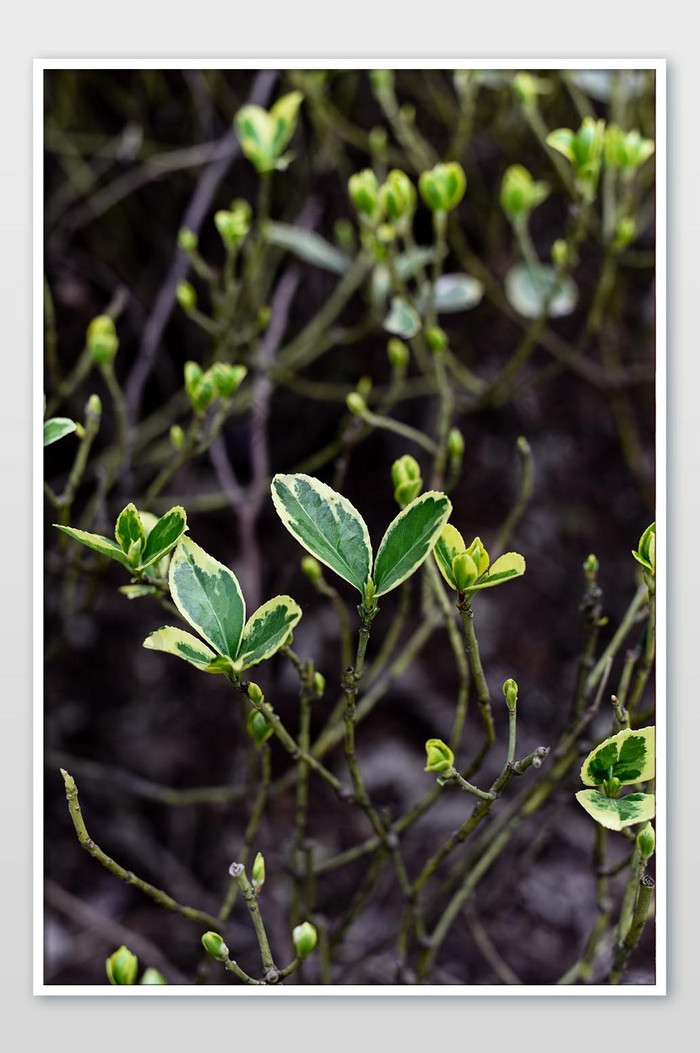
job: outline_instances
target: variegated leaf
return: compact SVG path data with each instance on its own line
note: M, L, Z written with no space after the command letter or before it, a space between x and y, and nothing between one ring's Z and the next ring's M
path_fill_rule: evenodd
M159 562L171 552L187 529L187 522L185 510L180 506L175 506L159 519L148 533L142 556L141 567L145 569Z
M588 789L577 792L576 798L585 810L601 825L609 829L618 831L630 825L646 822L655 816L655 798L652 794L634 793L621 798L609 798L596 789Z
M225 665L217 654L190 633L172 626L165 626L149 634L142 645L146 648L169 653L183 659L200 670L212 673L222 673L226 671ZM231 664L228 659L229 669Z
M431 552L452 510L451 502L445 494L429 490L411 502L392 522L387 529L378 551L373 574L377 597L384 595L406 580L422 563Z
M524 558L519 553L509 552L496 559L487 572L474 586L470 587L470 592L498 585L513 578L520 576L525 573L526 565Z
M236 669L241 671L258 664L274 655L284 643L302 616L302 611L296 602L288 596L278 596L264 603L251 617L245 625L236 663Z
M610 737L598 746L588 755L581 769L581 779L585 786L595 786L612 777L616 778L622 786L647 781L654 778L655 770L655 729L651 727L637 729L625 729Z
M172 555L169 571L169 582L172 599L185 620L189 622L217 652L235 660L238 651L245 619L245 603L236 577L227 567L217 561L187 537L183 537Z
M371 573L372 551L368 530L363 518L350 502L327 485L314 478L303 474L289 475L277 474L272 481L272 499L280 518L289 531L304 548L341 577L352 584L361 592Z
M467 549L463 538L459 531L451 524L447 524L441 532L437 540L433 551L439 570L451 588L457 589L452 570L452 560Z
M77 424L72 420L67 418L52 418L44 423L43 428L43 445L45 447L76 431Z
M100 535L93 534L85 531L57 524L52 524L57 528L72 538L99 553L117 561L123 565L128 566L127 557L118 544L113 540Z
M123 551L128 554L136 541L135 551L143 551L146 541L144 528L137 510L134 504L130 502L120 513L115 524L115 537Z

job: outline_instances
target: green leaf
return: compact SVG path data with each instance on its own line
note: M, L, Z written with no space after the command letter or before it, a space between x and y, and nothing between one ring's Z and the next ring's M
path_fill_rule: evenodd
M547 305L547 317L561 317L569 314L575 309L578 299L578 289L573 279L569 277L562 279L558 277L554 267L547 265L540 265L533 273L526 263L518 263L511 268L506 275L504 283L505 294L512 307L526 318L538 319L543 313Z
M227 659L222 664L221 656L217 656L214 652L193 635L176 627L165 626L149 634L142 644L146 648L169 653L183 659L192 665L206 672L217 673L222 673L226 671L226 665L231 668L231 662Z
M618 831L630 825L646 822L653 818L655 813L655 799L652 794L634 793L621 798L609 798L596 789L588 789L577 792L576 798L585 810L601 825L609 829Z
M400 297L394 297L391 301L391 310L382 323L385 330L390 333L405 339L410 339L418 333L421 327L421 320L419 315L413 307Z
M263 604L251 617L245 625L236 663L236 669L241 671L258 664L274 655L284 643L302 616L302 611L296 602L288 596L277 596Z
M84 545L103 555L115 560L123 565L128 566L127 557L118 544L111 539L81 530L57 524L52 524L58 529Z
M141 568L144 569L157 563L171 552L187 529L187 522L185 510L180 506L175 506L162 516L147 534L145 547L142 555Z
M76 431L77 426L75 422L67 418L53 418L43 423L43 445L45 447Z
M353 263L346 255L316 233L279 222L270 222L265 225L264 234L266 241L270 244L289 251L303 261L340 275L345 275Z
M581 769L581 781L588 786L597 786L610 777L617 778L622 785L645 782L655 777L655 730L653 726L640 729L625 729L610 737L589 753Z
M144 528L137 510L134 504L130 502L120 513L115 524L115 537L123 551L128 555L135 541L134 552L141 552L146 541ZM131 560L129 565L135 565Z
M385 594L406 580L421 564L432 550L452 510L451 502L445 494L429 490L409 504L390 524L379 547L374 569L374 579L377 597Z
M478 305L483 296L484 288L481 282L469 275L462 273L441 275L435 284L433 294L433 304L437 313L452 313L471 309ZM427 289L424 289L420 299L420 310L423 311L427 305Z
M439 570L451 588L457 589L452 568L452 561L458 555L466 551L466 545L460 532L451 524L447 524L441 532L437 540L433 551Z
M341 577L352 584L362 593L371 571L372 551L368 530L363 518L350 502L327 485L312 477L303 474L289 475L277 474L272 481L272 499L279 516L288 530L304 548Z
M574 147L575 134L571 129L565 128L560 128L554 130L547 135L546 144L564 156L574 165L576 158Z
M524 574L526 569L525 559L519 553L509 552L496 559L487 572L476 584L470 587L470 592L494 586Z
M217 561L187 537L182 537L172 557L169 572L169 582L172 599L185 620L189 622L217 652L235 660L238 651L245 619L245 604L237 579L227 567Z

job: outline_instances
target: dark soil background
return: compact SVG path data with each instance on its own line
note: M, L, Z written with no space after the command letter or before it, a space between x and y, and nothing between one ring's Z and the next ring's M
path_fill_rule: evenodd
M174 983L191 983L202 957L196 925L161 909L105 871L78 846L66 807L59 765L75 774L89 832L110 856L181 901L216 914L248 819L250 800L177 807L161 804L153 787L245 786L249 775L239 713L224 682L140 645L166 619L154 600L129 601L116 590L127 581L117 564L103 568L99 588L67 616L62 600L64 570L47 506L45 721L46 983L105 985L104 959L123 941ZM555 742L567 722L584 631L582 562L591 551L599 557L607 642L637 587L631 551L654 514L654 389L652 379L610 394L560 366L540 346L513 401L501 409L482 407L457 416L466 441L465 469L452 495L453 520L466 537L493 538L518 493L517 436L527 436L534 458L536 492L509 545L528 560L525 578L474 601L483 665L492 690L499 740L479 781L485 786L501 767L508 722L499 687L508 675L520 683L518 755ZM83 348L86 324L123 293L117 373L127 386L160 289L175 258L177 234L206 164L159 168L158 156L225 137L235 113L255 89L257 71L57 70L46 73L46 276L55 307L58 358L67 372ZM580 787L577 770L530 824L524 823L476 891L472 918L458 919L437 960L434 984L503 984L510 968L512 983L553 984L580 955L596 915L592 823L572 796ZM531 230L542 260L561 231L567 208L556 175L506 85L479 90L472 138L463 158L469 188L456 216L473 248L498 282L516 258L512 235L498 204L501 175L516 161L552 183L553 195L534 213ZM457 680L446 634L441 632L358 731L359 754L369 793L398 816L427 791L432 778L423 772L425 739L449 728ZM331 239L336 219L351 216L346 177L371 162L359 145L319 134L303 106L290 170L274 178L273 217L292 223L311 197L318 208L315 230ZM305 611L293 646L326 676L329 690L314 719L317 728L338 694L339 650L328 611L299 570L301 551L279 522L269 501L257 525L263 563L262 598L289 591ZM622 368L654 365L653 187L645 197L638 238L622 263L602 336L581 351L593 363L605 362L605 341ZM393 950L399 906L392 872L386 869L363 915L351 928L333 982L343 984L393 984ZM272 471L288 471L337 435L345 409L279 387L272 401L270 442ZM180 472L153 511L184 503L191 537L245 579L231 509L190 510L187 500L219 489L212 465L205 456ZM281 961L290 955L287 867L294 822L294 793L273 797L255 845L267 858L264 917ZM376 431L352 456L343 491L367 519L375 546L396 510L389 481L390 464L408 448L398 436ZM478 376L494 377L520 341L523 329L486 298L472 311L441 318L455 352ZM180 388L183 363L203 356L207 338L176 307L169 316L144 393L142 417L152 412ZM441 155L449 141L456 100L450 70L398 72L398 100L415 104L417 126ZM322 781L312 780L311 837L328 856L369 836L365 816L343 807ZM327 353L305 373L308 378L354 385L363 374L387 381L386 335L379 331L358 344ZM464 818L464 795L452 791L401 842L412 874ZM218 266L223 260L212 214L238 196L255 201L256 176L240 155L222 174L200 230L201 253ZM336 71L325 88L337 109L365 132L384 121L363 71ZM597 280L603 250L591 239L576 270L579 307L549 328L572 343L582 330ZM301 280L289 318L286 341L312 317L337 282L335 276L301 263ZM283 718L295 723L298 686L289 665L276 658L255 673ZM318 880L318 913L332 920L356 888L362 869L350 866ZM579 127L580 115L562 77L552 70L542 108L548 127ZM97 529L110 534L116 512L142 492L153 471L138 463L110 496ZM226 449L243 483L249 472L247 417L235 417L225 426ZM109 397L96 375L59 412L82 419L86 395L98 390L106 407L96 455L113 436ZM226 933L240 963L256 959L254 939L241 903ZM630 963L625 983L648 984L655 978L652 925ZM60 489L75 449L72 436L46 450L46 477ZM630 104L629 125L653 136L653 89ZM431 424L433 399L402 402L396 416L416 426ZM375 655L396 609L396 595L385 598L369 647ZM476 754L481 739L477 713L471 713L464 736L465 758ZM294 85L282 70L270 82L269 102ZM351 326L364 312L358 295L340 320ZM418 209L417 241L429 240L429 215ZM273 776L288 768L287 756L273 744ZM611 713L603 710L591 735L609 734ZM622 858L627 842L611 834L613 859ZM89 475L76 503L79 511L95 485ZM328 758L331 769L343 775L342 749ZM590 97L596 114L606 116L606 102ZM610 882L617 903L624 878ZM335 580L352 609L357 599ZM310 960L304 980L319 980ZM317 473L330 483L333 464ZM227 982L214 970L208 982Z

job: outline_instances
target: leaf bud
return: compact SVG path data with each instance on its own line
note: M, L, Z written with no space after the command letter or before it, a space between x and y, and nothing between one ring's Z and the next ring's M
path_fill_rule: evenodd
M251 871L251 881L255 894L258 895L265 882L265 861L262 853L258 852L254 860Z
M176 295L177 301L184 311L188 313L192 311L196 308L197 302L196 292L191 283L186 280L182 280L177 284Z
M637 833L637 845L641 858L646 861L652 856L655 850L655 831L651 824L649 822Z
M451 749L441 739L433 738L426 741L425 745L427 762L424 770L428 772L445 773L454 767L454 755Z
M367 406L364 398L356 391L349 393L346 399L346 404L351 413L357 416L363 416L367 410Z
M378 221L381 215L379 200L379 188L376 174L370 169L365 169L351 176L348 183L348 191L353 204L359 213L374 221Z
M292 938L296 954L301 959L305 959L310 955L317 943L317 932L314 926L308 922L304 922L294 928L292 934Z
M465 193L467 182L463 167L457 162L436 165L432 170L421 173L419 180L419 190L424 201L433 212L448 212L452 210L458 205Z
M101 315L94 318L88 326L86 336L86 344L95 363L99 366L105 366L112 362L117 352L119 345L119 341L116 335L114 320L108 315Z
M357 382L356 387L357 392L365 399L369 396L372 390L373 383L371 377L367 375L362 375Z
M138 958L123 944L119 949L114 952L106 961L106 972L111 985L135 985L138 969Z
M425 330L426 341L430 350L436 353L441 353L448 347L449 343L447 335L443 329L439 327L431 327Z
M448 453L451 460L456 461L461 461L463 457L465 448L465 441L462 433L459 429L452 427L448 436Z
M177 452L183 449L185 442L185 434L183 428L178 424L173 424L169 431L169 438L172 446Z
M237 249L245 239L250 229L249 205L248 209L220 210L215 213L214 220L217 230L225 246L231 249Z
M215 362L210 371L214 381L219 397L224 398L230 398L239 388L248 371L246 367L241 365L232 365L228 363L220 362Z
M457 588L459 592L464 592L474 583L479 575L476 564L470 555L466 551L452 558L452 574Z
M510 678L503 683L503 692L507 706L510 711L515 711L518 697L518 687L517 683L514 679Z
M90 418L94 421L98 421L101 419L102 409L102 403L100 397L96 394L92 394L87 401L85 408L85 412L86 418Z
M408 366L409 358L409 350L406 344L397 337L393 337L388 341L387 348L387 354L392 368L398 372L404 372Z
M181 228L178 234L177 244L181 250L188 253L193 252L198 248L198 234L187 228Z
M262 746L273 734L273 730L262 713L256 709L252 709L248 715L246 721L246 729L258 748Z
M394 496L397 503L403 507L411 502L420 494L422 487L422 480L419 463L410 455L404 455L393 463L391 470L391 476L394 489Z
M369 71L369 77L372 90L375 94L380 94L388 89L392 89L394 82L394 74L393 70L377 69Z
M616 796L622 784L619 778L612 776L611 777L603 781L602 786L604 794L608 797L612 798Z
M381 156L385 153L388 141L388 134L386 128L380 125L373 127L369 133L369 143L370 151L373 155L377 155Z
M201 940L204 949L215 959L219 961L226 961L229 956L229 949L220 935L212 930L202 935Z
M399 225L406 225L412 217L415 210L417 198L415 187L406 173L398 169L392 169L388 174L385 182L380 188L380 200L385 213L390 222Z
M264 700L264 694L260 687L255 682L250 682L247 689L247 694L252 703L257 706Z
M309 581L315 584L322 580L323 574L323 570L321 565L315 557L308 555L302 558L301 563L301 567L302 571Z
M533 180L529 171L523 165L515 164L507 168L502 179L500 201L503 209L510 221L514 223L527 218L530 212L545 200L549 193L549 187L547 183Z
M653 575L655 572L655 523L652 523L643 533L639 540L638 549L632 553L635 559L649 572Z
M478 576L480 576L486 572L490 564L490 560L489 555L479 537L476 537L471 544L466 550L467 554L471 557L475 564Z
M321 697L324 693L326 685L326 679L320 672L316 671L314 674L313 683L314 690L317 697Z
M589 554L583 564L583 570L586 578L589 582L593 582L596 580L599 568L599 562L597 558L594 554Z
M149 967L144 972L139 985L167 985L167 981L159 971L153 967Z
M551 255L552 261L557 268L562 269L568 266L570 257L568 245L564 239L556 239L553 244L551 250Z

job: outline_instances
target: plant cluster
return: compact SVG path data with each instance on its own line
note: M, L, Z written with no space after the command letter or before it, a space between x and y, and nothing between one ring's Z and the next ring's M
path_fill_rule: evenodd
M47 596L50 610L49 663L59 661L73 624L101 615L100 602L118 603L125 628L108 643L120 664L141 669L163 705L174 684L198 706L188 753L214 748L201 721L218 729L212 767L225 772L220 785L171 787L123 768L113 780L101 759L58 748L47 757L50 789L60 767L76 839L103 868L188 925L169 948L167 927L144 952L128 938L105 959L108 984L441 984L466 982L458 964L464 923L497 983L521 983L480 922L478 904L492 873L505 864L524 885L564 813L590 845L583 873L592 907L556 983L624 983L653 917L654 711L648 689L654 661L656 555L644 406L636 396L654 380L648 361L623 355L614 338L625 329L636 274L650 264L645 244L653 185L653 110L645 78L619 71L596 81L567 74L464 70L429 80L431 105L424 114L400 98L405 83L392 71L290 71L258 77L204 169L218 188L228 158L237 195L190 210L170 234L175 263L143 332L130 337L129 294L119 287L86 325L83 350L66 369L49 273L46 289ZM624 521L625 557L615 555L621 600L605 615L601 584L607 561L574 548L565 555L584 575L565 584L584 621L553 720L536 722L536 681L526 653L494 643L538 616L547 586L546 546L526 524L538 508L534 485L537 445L527 433L527 401L560 381L608 413L608 458L626 482L636 521ZM118 828L88 832L76 783L97 773L126 800L145 796L165 810L212 809L215 838L189 832L205 854L204 877L182 881L189 894L205 881L220 893L189 907L167 880L103 849ZM414 679L422 711L382 727L382 709ZM320 205L307 187L332 180L340 213L322 234ZM480 442L502 428L508 437L509 459L484 471ZM47 139L60 154L61 100L69 82L56 77ZM57 265L50 231L79 214L49 198L48 270ZM111 189L74 175L75 185L95 212ZM510 326L501 356L477 340L482 310L487 332ZM484 142L499 158L498 181L486 183L477 158ZM164 315L175 309L183 347L167 356ZM376 124L358 119L343 89L359 88ZM481 207L487 216L480 251L472 243L468 216ZM550 206L546 257L537 216ZM496 478L495 516L480 495ZM153 156L131 170L148 182ZM402 739L399 779L389 760ZM503 258L493 271L488 246L495 244ZM190 968L167 969L172 952Z

